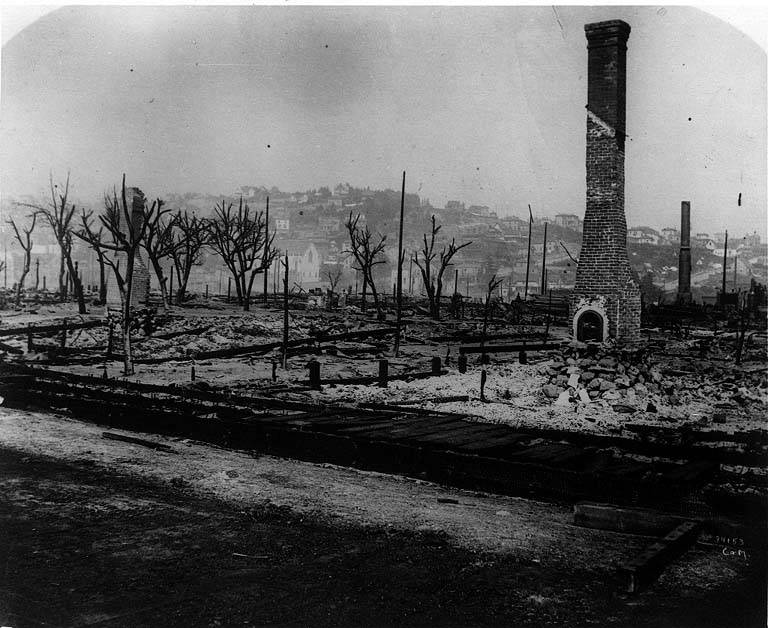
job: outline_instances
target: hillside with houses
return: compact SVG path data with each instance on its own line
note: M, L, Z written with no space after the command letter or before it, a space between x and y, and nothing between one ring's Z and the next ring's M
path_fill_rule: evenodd
M455 290L473 299L484 295L489 279L494 275L503 280L497 294L504 299L572 288L581 245L582 218L572 213L527 216L527 208L520 208L516 214L503 215L484 205L471 205L455 199L438 208L416 194L405 194L403 291L416 296L424 292L421 274L411 258L423 245L423 235L429 233L432 215L440 226L439 240L472 243L457 253L445 276L447 295ZM286 193L275 187L244 185L223 196L201 193L172 194L163 200L169 208L183 210L201 217L209 217L218 202L237 204L241 198L256 212L265 211L269 198L269 233L275 236L274 246L289 259L289 282L293 289L308 291L329 288L333 275L338 291L361 292L362 279L350 251L347 224L350 216L359 217L358 224L386 237L384 263L376 265L374 277L379 292L390 295L396 280L397 232L401 191L356 187L344 182L334 186ZM726 251L725 233L697 233L692 236L692 288L697 299L712 300L722 284L724 259L727 291L748 290L752 279L764 284L768 278L768 246L756 233L740 235L731 234ZM672 226L659 230L646 226L630 226L626 234L631 264L641 285L654 286L654 298L667 294L667 302L675 299L680 232ZM19 203L36 199L3 198L0 234L7 256L4 283L11 288L23 254L5 220L28 213ZM55 283L59 262L58 247L52 235L41 229L33 235L32 262L39 287ZM218 257L208 251L190 275L190 291L226 294L228 273ZM85 284L96 284L98 270L93 251L77 240L72 253ZM268 271L269 291L277 290L277 260Z

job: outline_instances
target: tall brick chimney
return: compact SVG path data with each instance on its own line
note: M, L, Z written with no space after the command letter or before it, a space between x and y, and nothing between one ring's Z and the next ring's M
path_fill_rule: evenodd
M139 249L134 256L134 264L133 277L131 285L131 307L137 307L147 304L149 300L150 284L150 274ZM126 205L134 228L141 228L143 220L143 212L146 201L145 194L138 188L129 186L126 190ZM126 269L126 253L119 253L117 256L120 261L120 265L123 271ZM125 232L125 226L120 229Z
M585 30L588 43L588 83L586 173L587 192L582 244L574 289L570 302L574 337L581 341L605 341L611 338L621 344L639 339L640 315L640 290L631 273L626 246L626 220L624 210L624 157L626 97L626 44L631 27L623 21L614 20L586 25Z
M678 303L683 304L688 304L692 301L691 288L691 256L690 233L690 201L681 201L681 220L680 243L679 262L678 269L679 273L678 282Z

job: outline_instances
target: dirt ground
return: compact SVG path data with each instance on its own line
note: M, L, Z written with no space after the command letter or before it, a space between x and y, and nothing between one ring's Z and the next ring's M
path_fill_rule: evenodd
M404 626L761 626L765 624L765 578L763 557L724 555L722 547L698 545L669 567L656 584L637 596L624 595L615 575L615 563L640 553L650 539L573 527L570 507L446 488L416 480L219 449L194 442L138 434L173 448L170 453L101 437L103 428L52 415L2 410L0 418L0 626L126 626L189 625Z

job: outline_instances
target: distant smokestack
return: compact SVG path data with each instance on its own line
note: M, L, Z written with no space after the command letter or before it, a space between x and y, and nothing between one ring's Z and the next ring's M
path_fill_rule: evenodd
M692 299L691 292L691 258L690 235L690 201L681 201L681 224L680 241L679 264L678 295L678 302L682 304L686 304L690 303Z

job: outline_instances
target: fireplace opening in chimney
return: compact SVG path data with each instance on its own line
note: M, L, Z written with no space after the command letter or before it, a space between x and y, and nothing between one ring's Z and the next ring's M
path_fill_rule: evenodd
M604 321L602 316L594 310L586 310L578 317L576 325L577 329L577 340L581 342L602 342L604 339Z

